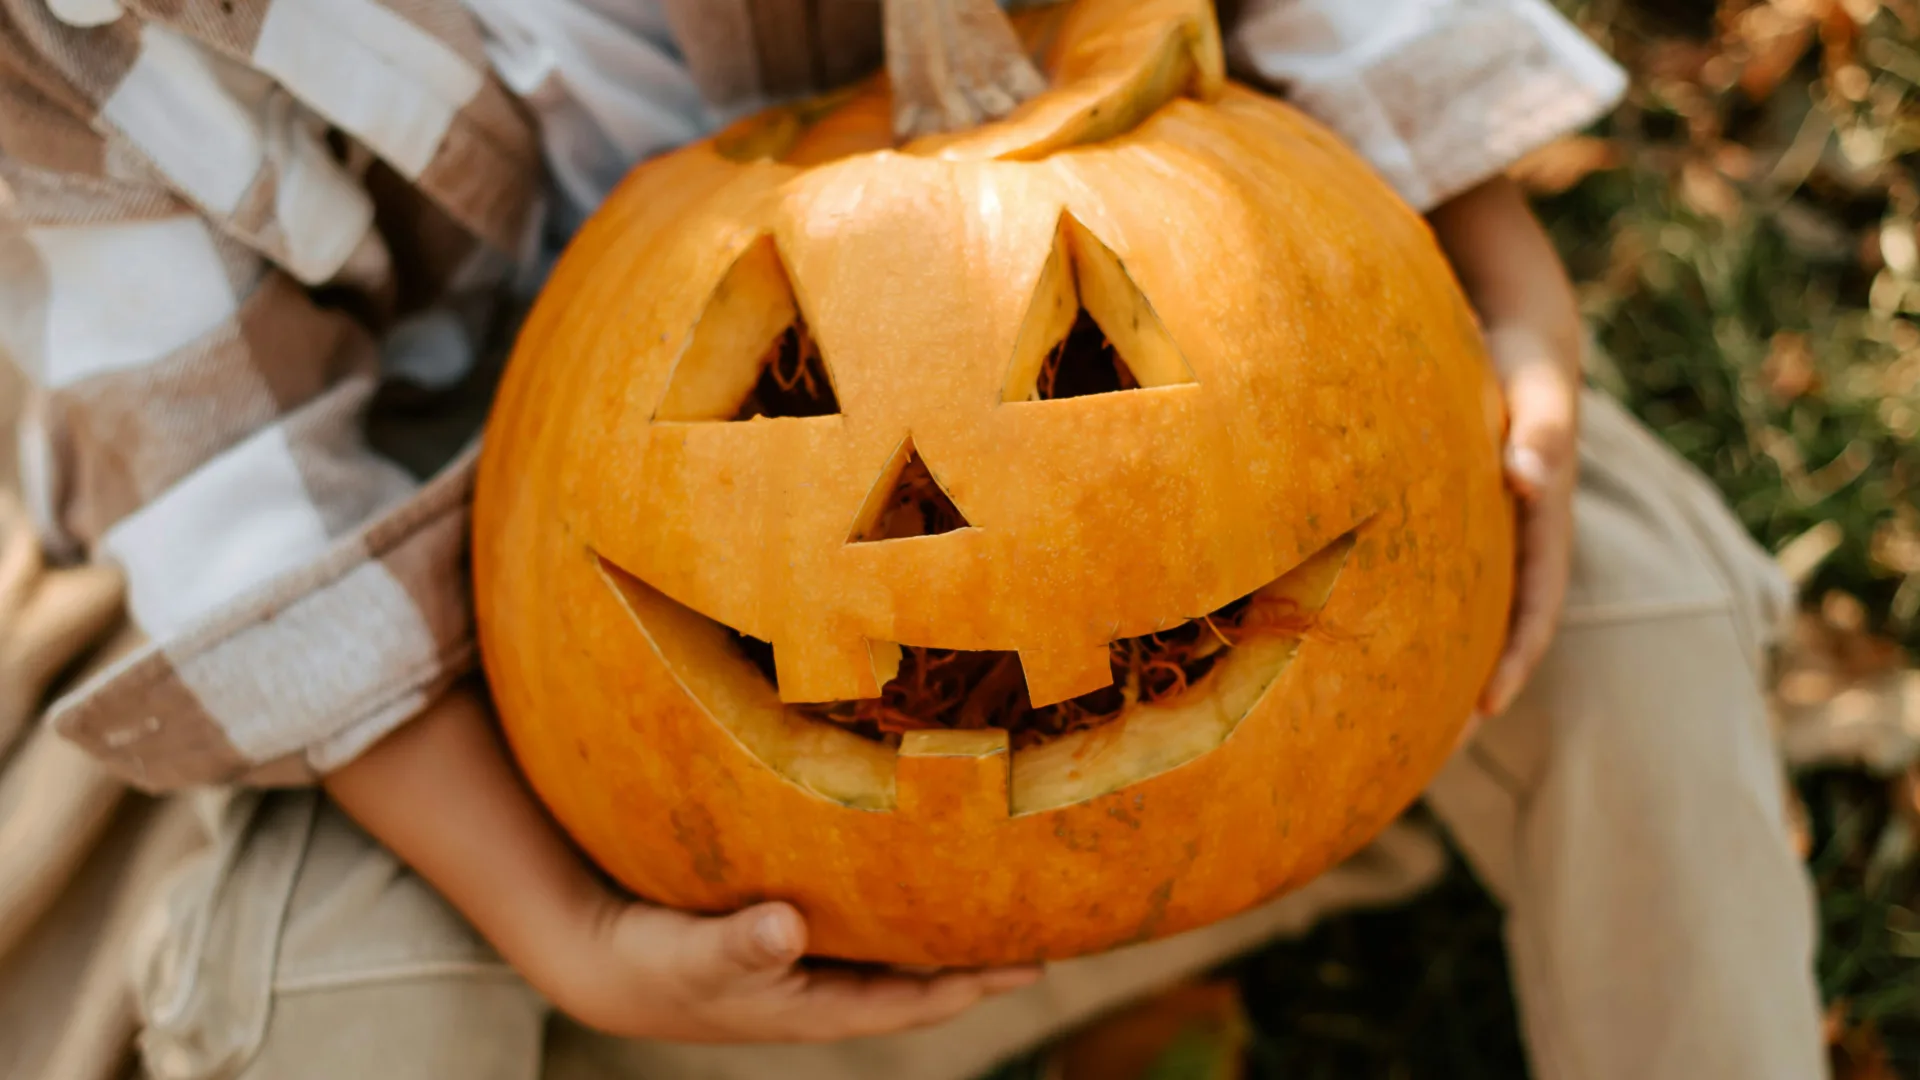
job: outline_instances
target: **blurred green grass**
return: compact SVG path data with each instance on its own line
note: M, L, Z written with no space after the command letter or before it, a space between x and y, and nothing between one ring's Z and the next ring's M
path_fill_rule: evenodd
M1598 130L1611 164L1538 205L1573 273L1598 349L1591 375L1715 482L1752 534L1776 552L1819 528L1832 550L1809 576L1806 597L1865 630L1920 647L1920 205L1920 4L1910 0L1563 0L1562 5L1627 66L1635 78L1627 103ZM1920 868L1915 864L1914 815L1895 806L1915 790L1856 772L1824 770L1796 778L1808 815L1824 931L1819 974L1835 1020L1837 1071L1843 1076L1885 1076L1920 1078Z
M1754 535L1776 550L1824 521L1837 525L1838 546L1811 582L1815 591L1839 590L1863 602L1870 624L1911 646L1920 645L1920 412L1920 265L1915 224L1920 212L1920 16L1913 2L1637 3L1589 0L1567 5L1636 75L1629 101L1599 131L1620 162L1541 202L1541 211L1576 277L1600 352L1592 375L1716 482Z
M1521 173L1538 192L1538 208L1577 281L1596 347L1589 375L1714 480L1750 531L1775 552L1809 535L1823 557L1809 562L1808 597L1865 631L1920 648L1920 115L1920 0L1557 0L1634 75L1628 102L1593 132L1535 157ZM1392 910L1344 915L1231 965L1256 1028L1247 1073L1262 1080L1377 1077L1404 1080L1526 1077L1496 909L1457 858L1443 883L1414 902ZM1806 812L1823 932L1819 967L1841 1080L1920 1080L1920 815L1897 807L1920 791L1849 769L1826 769L1795 778ZM1009 1066L1003 1080L1041 1075L1038 1057Z

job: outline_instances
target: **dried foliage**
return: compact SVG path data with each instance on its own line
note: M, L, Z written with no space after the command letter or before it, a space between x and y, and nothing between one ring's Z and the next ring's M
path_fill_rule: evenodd
M1635 74L1629 101L1602 129L1546 149L1517 172L1541 196L1543 212L1575 273L1598 346L1592 374L1717 483L1746 525L1800 577L1811 603L1798 625L1777 694L1788 755L1802 768L1797 804L1821 897L1824 935L1820 967L1837 1076L1920 1078L1920 874L1913 814L1900 811L1920 737L1920 681L1905 650L1920 645L1920 9L1916 0L1569 0L1564 5Z
M1636 75L1627 104L1598 132L1548 147L1516 172L1543 195L1543 210L1577 277L1599 348L1592 373L1715 480L1751 531L1776 550L1815 528L1835 529L1837 542L1811 574L1814 595L1838 588L1864 604L1868 628L1920 646L1920 323L1920 3L1915 0L1694 0L1672 3L1579 0L1566 6Z

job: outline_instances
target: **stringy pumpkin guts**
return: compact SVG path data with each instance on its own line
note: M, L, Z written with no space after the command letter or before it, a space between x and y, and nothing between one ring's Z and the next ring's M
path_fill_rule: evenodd
M1041 401L1136 389L1141 384L1089 314L1083 310L1079 313L1071 330L1051 351L1043 362L1036 381L1035 396Z
M904 648L899 672L875 699L791 706L806 717L846 727L866 737L897 746L901 734L914 730L1000 728L1008 731L1016 749L1114 721L1130 704L1170 702L1198 688L1230 648L1256 638L1302 638L1316 629L1313 616L1288 599L1255 594L1164 632L1112 642L1110 651L1114 685L1040 710L1031 707L1018 657L1014 652L962 651L912 646ZM737 643L771 681L774 677L772 649L766 642L734 634Z
M906 731L940 727L961 729L995 727L1007 730L1016 749L1069 733L1094 728L1115 719L1131 704L1169 702L1195 690L1229 648L1256 636L1300 637L1312 628L1312 619L1289 600L1256 596L1241 600L1217 613L1161 633L1117 641L1109 647L1115 685L1039 710L1030 705L1017 655L1011 653L967 652L911 647L904 650L899 676L884 686L880 699L800 707L807 716L843 725L869 737L893 741Z
M758 417L799 417L831 415L841 410L830 378L813 339L803 323L796 322L776 339L761 362L760 376L752 391L736 412L733 420L748 420Z

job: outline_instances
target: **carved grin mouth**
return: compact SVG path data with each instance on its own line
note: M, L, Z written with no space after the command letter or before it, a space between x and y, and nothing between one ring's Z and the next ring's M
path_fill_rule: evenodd
M883 686L877 698L793 706L800 714L896 747L910 731L1002 729L1008 732L1012 748L1020 751L1075 732L1092 730L1117 719L1128 707L1176 702L1187 694L1204 693L1212 669L1246 642L1263 637L1298 640L1315 628L1315 615L1294 598L1261 590L1171 629L1111 642L1108 653L1113 685L1038 708L1031 703L1018 652L974 651L905 646L897 674ZM777 678L772 645L727 628L736 645L777 688Z
M773 677L771 648L666 596L602 556L596 556L603 578L687 698L763 763L815 794L860 809L891 810L895 804L894 776L904 733L953 732L979 736L965 742L975 753L1011 746L1010 812L1027 813L1078 802L1179 766L1219 746L1287 668L1331 596L1358 529L1335 540L1272 582L1210 614L1157 634L1112 643L1116 686L1037 710L1028 705L1016 654L908 648L900 670L875 700L808 705L782 703Z

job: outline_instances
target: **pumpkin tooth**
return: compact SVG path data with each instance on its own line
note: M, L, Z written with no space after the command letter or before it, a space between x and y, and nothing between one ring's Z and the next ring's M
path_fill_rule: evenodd
M907 817L940 822L947 828L964 828L969 821L993 821L1006 818L1011 813L1011 763L1009 734L1000 728L970 730L911 731L902 737L895 775L897 810Z
M1083 647L1021 650L1019 654L1032 707L1041 708L1077 697L1112 685L1113 677L1109 646L1103 643Z
M890 642L871 642L865 639L838 640L824 637L775 642L773 648L777 687L781 700L790 703L815 703L878 698L883 685L897 674L900 661L900 647Z

